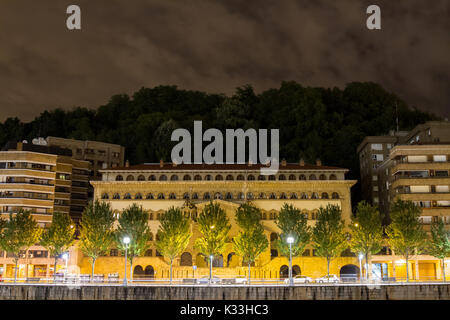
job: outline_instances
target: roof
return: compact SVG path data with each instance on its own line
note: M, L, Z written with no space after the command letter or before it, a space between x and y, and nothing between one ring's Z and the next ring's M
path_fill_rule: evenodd
M215 170L219 171L234 170L238 171L253 170L258 170L261 168L268 168L268 166L260 164L210 164L184 164L174 165L171 163L146 163L144 164L134 165L111 168L99 170L102 172L109 171L145 171L149 170L154 171L164 171L168 170L177 171L183 171L187 170L194 171L200 171ZM331 166L315 165L307 164L301 165L298 163L287 163L284 167L280 162L279 170L339 170L348 171L348 169Z

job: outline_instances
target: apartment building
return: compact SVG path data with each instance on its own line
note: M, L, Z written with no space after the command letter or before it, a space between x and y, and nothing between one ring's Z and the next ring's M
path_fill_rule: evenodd
M87 196L89 173L89 162L73 159L70 150L54 147L19 142L7 144L0 154L0 211L1 215L17 212L20 208L30 210L37 221L43 227L51 223L53 211L68 212L75 221L79 219L84 208L87 204Z

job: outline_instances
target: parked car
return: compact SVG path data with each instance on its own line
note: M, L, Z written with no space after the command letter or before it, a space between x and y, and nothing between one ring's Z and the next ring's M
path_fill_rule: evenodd
M306 276L300 275L296 275L293 279L294 284L297 283L311 283L313 282L312 278ZM287 278L283 281L287 284L289 284L289 278Z
M316 282L319 283L339 283L340 281L339 277L333 274L329 275L326 275L320 278L316 279Z
M209 276L203 276L197 280L197 283L202 284L208 284L210 283L210 279ZM211 279L211 284L217 284L221 282L221 279L219 277L215 276L214 275Z

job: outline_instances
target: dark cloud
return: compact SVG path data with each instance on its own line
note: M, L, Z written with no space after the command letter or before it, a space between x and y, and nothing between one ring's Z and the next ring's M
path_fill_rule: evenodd
M446 0L379 0L375 1L355 0L240 1L234 0L206 1L173 1L67 0L12 1L0 0L0 120L10 116L17 116L28 121L44 110L57 107L70 108L77 106L95 107L106 102L112 94L131 93L143 86L153 86L161 84L175 84L182 88L231 94L238 85L251 84L259 91L278 86L282 80L295 80L306 86L342 87L350 81L375 81L420 109L433 111L443 116L449 116L450 104L450 1ZM368 31L365 26L367 5L377 3L382 8L382 31ZM76 3L82 8L82 31L68 31L65 25L67 5Z

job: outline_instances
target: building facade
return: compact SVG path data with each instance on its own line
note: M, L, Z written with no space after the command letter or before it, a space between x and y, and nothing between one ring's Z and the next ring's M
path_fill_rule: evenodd
M149 225L153 234L158 232L160 216L172 206L181 207L192 219L192 229L193 235L186 250L175 263L174 277L179 278L206 275L209 271L205 260L194 247L194 242L200 235L196 221L197 216L205 205L213 201L218 203L226 212L232 226L229 234L230 239L239 233L234 217L236 209L243 203L249 201L262 210L262 224L271 246L258 258L252 270L252 277L269 279L287 275L288 258L279 256L275 243L279 230L275 222L279 211L284 203L292 204L301 210L308 217L308 224L313 225L319 208L328 204L335 204L341 207L344 221L350 223L351 215L350 188L357 181L345 180L346 169L324 166L319 162L315 165L309 165L302 162L294 164L282 161L278 174L273 176L265 176L260 174L261 165L242 164L238 165L175 165L171 163L148 164L113 168L101 171L103 175L102 181L93 181L95 199L108 202L117 213L136 202L149 212ZM143 256L136 259L133 270L134 277L145 276L167 279L169 271L169 262L159 255L154 245ZM247 273L247 267L242 264L242 259L235 255L231 241L222 255L214 260L214 274L221 276L233 276ZM312 248L308 246L302 256L294 258L294 274L304 274L316 277L326 275L326 265L323 258L316 257ZM113 248L107 257L103 257L96 262L96 272L106 274L118 271L122 277L124 272L116 265L123 263L124 258L119 256L118 250ZM345 256L334 259L332 265L332 273L340 274L343 268L344 272L350 268L352 273L356 272L356 257ZM90 273L90 260L86 257L81 259L81 272Z
M42 228L47 228L51 223L53 213L57 211L68 213L76 223L87 204L87 196L89 172L89 162L73 159L70 150L46 146L19 142L8 144L0 154L0 211L2 218L7 219L10 213L14 213L21 209L31 211L33 217ZM26 252L22 252L23 257L19 266L19 276L40 276L50 273L54 259L48 256L48 252L41 246L33 246ZM9 253L0 252L0 265L3 265L2 273L7 276L11 276L14 272L13 258ZM30 262L25 264L25 260Z

